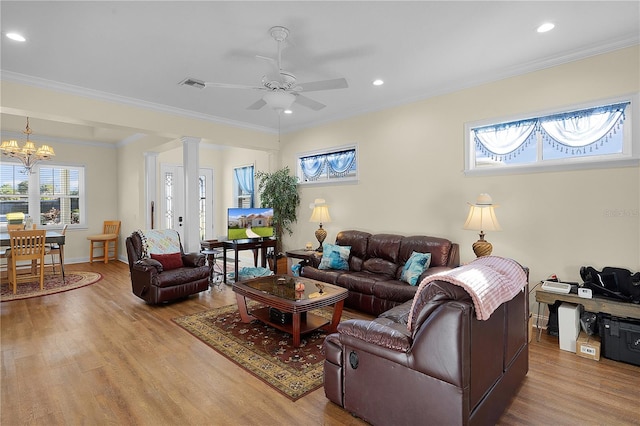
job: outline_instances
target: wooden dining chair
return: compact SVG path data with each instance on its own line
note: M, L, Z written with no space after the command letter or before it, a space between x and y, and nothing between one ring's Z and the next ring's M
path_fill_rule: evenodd
M24 230L26 225L22 224L7 224L7 232L19 230ZM9 246L0 247L0 261L6 260L10 251ZM0 265L0 278L3 278L8 275L6 274L8 267L8 263L3 261Z
M90 264L95 260L103 260L106 265L110 259L117 260L118 258L118 239L121 221L104 221L102 234L93 235L86 237L90 242ZM94 256L94 249L102 250L102 255ZM110 255L112 251L114 255Z
M45 263L45 265L51 265L53 273L55 274L55 266L56 264L54 255L57 255L58 261L61 267L61 270L64 277L64 270L62 267L62 260L63 262L62 255L60 245L56 243L46 243L46 255L49 255L51 262L49 263ZM64 224L61 234L64 236L68 227L68 224Z
M46 230L20 230L18 231L10 231L10 250L8 254L8 272L9 284L12 288L14 294L17 294L17 282L31 282L35 279L39 280L41 291L44 287L44 265ZM20 262L29 262L28 267L23 270L27 272L18 273L18 267Z

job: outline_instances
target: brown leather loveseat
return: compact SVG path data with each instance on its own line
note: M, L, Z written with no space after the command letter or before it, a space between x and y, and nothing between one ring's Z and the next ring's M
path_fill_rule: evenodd
M378 315L413 298L418 287L410 285L400 279L402 268L414 251L421 253L431 253L430 266L420 277L417 282L421 282L424 277L456 267L459 263L459 246L446 239L426 236L405 236L393 234L375 234L354 230L348 230L337 233L335 245L351 247L348 262L349 270L319 269L321 258L316 256L312 258L310 263L302 268L301 275L305 277L344 287L350 292L344 306L375 315Z
M349 320L339 324L338 331L325 339L324 387L327 398L355 415L375 425L470 425L494 425L516 393L528 370L528 297L526 277L522 279L524 286L509 300L498 305L488 319L478 320L473 298L463 287L440 280L435 280L420 288L415 298L384 313L374 320Z
M144 247L140 232L135 231L126 240L126 245L132 284L133 293L150 304L157 304L182 298L208 289L210 268L205 265L206 257L200 253L189 253L185 254L177 232L175 236L177 238L175 255L179 254L180 261L178 262L181 266L169 268L163 266L161 262L148 256L144 252Z

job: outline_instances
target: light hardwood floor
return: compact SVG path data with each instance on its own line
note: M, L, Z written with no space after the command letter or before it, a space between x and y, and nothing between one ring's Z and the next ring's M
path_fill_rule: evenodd
M105 265L101 263L69 265L66 270L100 271L105 277L96 284L69 292L27 300L1 303L1 393L0 420L2 425L36 424L47 425L67 424L180 425L360 425L366 424L327 400L321 388L295 402L290 401L174 324L171 319L211 308L235 303L234 293L226 285L221 291L213 290L168 306L149 306L131 293L127 266L119 261ZM558 349L557 339L543 335L541 342L533 341L530 348L530 369L524 383L500 421L503 425L598 424L604 425L640 424L640 367L603 359L597 363ZM390 395L389 409L395 409Z

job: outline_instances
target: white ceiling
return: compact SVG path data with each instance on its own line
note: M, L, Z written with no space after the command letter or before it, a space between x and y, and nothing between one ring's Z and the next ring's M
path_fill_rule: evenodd
M278 131L278 114L267 107L257 111L245 109L265 93L252 90L214 88L198 89L177 84L188 76L206 81L255 86L270 69L269 62L254 58L258 55L276 57L277 44L269 35L269 28L280 24L291 31L282 53L283 68L295 74L300 83L345 77L350 88L308 93L308 97L328 105L319 112L294 104L294 114L281 116L280 124L283 133L448 92L640 43L640 1L407 1L294 1L127 1L4 1L0 2L2 35L1 54L2 79L161 109L270 132ZM79 138L115 143L134 133L136 129L84 128L69 124L32 121L33 135L66 136L79 131ZM2 113L2 131L23 131L25 118L11 115ZM28 40L18 44L3 36L10 31L21 32ZM547 20L557 25L550 33L537 34L536 27ZM386 80L382 87L371 86L374 78Z

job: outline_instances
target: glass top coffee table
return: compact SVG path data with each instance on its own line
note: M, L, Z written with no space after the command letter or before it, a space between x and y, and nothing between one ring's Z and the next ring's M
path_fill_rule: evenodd
M282 331L292 334L294 347L300 347L300 335L322 328L330 333L335 331L342 315L343 305L348 293L346 289L304 277L295 277L284 275L272 275L233 283L233 290L236 295L241 320L246 323L256 319ZM307 311L319 308L325 307L334 305L331 323L325 318L313 314ZM247 298L256 301L266 306L249 311L247 307ZM278 318L273 318L274 311ZM289 315L291 320L286 320Z

